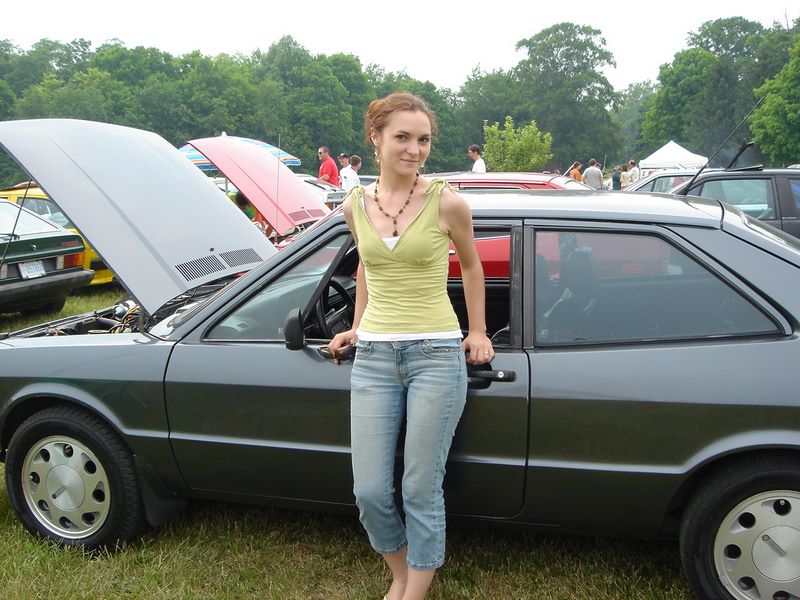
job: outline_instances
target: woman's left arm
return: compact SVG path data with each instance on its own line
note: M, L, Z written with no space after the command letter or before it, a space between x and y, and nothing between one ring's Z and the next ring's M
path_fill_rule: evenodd
M472 219L469 206L461 196L450 189L442 189L441 210L451 239L454 243L460 264L469 326L469 332L463 343L464 350L470 354L466 361L471 364L483 364L492 360L494 353L491 342L486 334L485 305L485 290L483 269L475 246Z

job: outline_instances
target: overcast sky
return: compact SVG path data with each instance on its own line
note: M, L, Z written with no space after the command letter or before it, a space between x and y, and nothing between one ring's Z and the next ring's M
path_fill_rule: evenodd
M447 2L405 2L406 10L398 2L339 2L312 0L285 2L231 0L215 1L142 0L119 3L95 0L2 0L3 31L0 35L24 50L43 37L67 43L79 37L91 41L94 48L115 37L130 47L144 45L178 55L197 50L211 56L221 53L248 54L258 48L265 50L284 35L290 35L313 54L349 53L359 57L364 66L374 62L389 71L405 70L412 77L457 90L477 65L484 71L512 68L525 55L515 50L516 43L556 23L567 21L599 28L618 65L605 73L617 91L634 82L657 79L659 65L670 62L677 51L685 48L687 33L696 30L704 21L737 15L770 26L776 21L785 25L800 16L800 0L730 0L610 2L606 0L561 2L533 2L498 0Z

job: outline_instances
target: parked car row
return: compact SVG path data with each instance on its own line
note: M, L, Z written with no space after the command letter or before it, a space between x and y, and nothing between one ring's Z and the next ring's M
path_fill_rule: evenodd
M490 366L470 368L468 400L448 459L445 495L449 514L485 522L591 534L678 537L684 570L695 594L704 599L790 598L800 596L800 404L792 368L800 359L800 244L734 207L714 200L652 194L490 189L467 192L479 245L485 240L487 327L497 353ZM0 336L0 452L12 507L29 532L68 546L111 547L171 518L191 497L355 513L349 443L349 365L325 361L315 349L352 323L358 253L340 210L324 216L279 253L179 152L152 133L96 123L46 120L0 123L0 142L44 187L108 260L136 302ZM447 288L461 322L467 323L462 280L451 271ZM150 174L146 183L129 172L132 162Z

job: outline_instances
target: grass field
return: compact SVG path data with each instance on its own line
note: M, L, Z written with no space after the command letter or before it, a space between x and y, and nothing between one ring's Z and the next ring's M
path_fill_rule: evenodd
M89 555L74 549L62 549L29 536L13 514L3 482L0 486L0 538L4 544L0 558L0 596L3 600L187 599L229 599L322 600L337 599L380 600L386 590L390 576L370 549L357 518L201 502L192 503L179 519L114 554ZM433 600L474 599L503 600L689 600L691 596L681 574L676 542L616 540L477 528L451 521L448 531L448 557L428 596ZM60 317L110 305L122 295L121 289L114 287L72 295ZM42 321L49 317L21 318L18 314L0 316L0 331L13 330Z

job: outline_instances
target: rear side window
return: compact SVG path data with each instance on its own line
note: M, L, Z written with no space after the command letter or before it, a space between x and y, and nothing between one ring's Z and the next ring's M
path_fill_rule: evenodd
M762 178L747 179L742 178L725 180L713 180L702 185L699 195L726 202L735 206L750 216L760 219L775 219L777 214L775 208L775 203L771 180Z
M49 221L39 217L13 204L6 202L0 202L0 234L8 234L12 232L19 235L57 231L62 229Z
M790 186L794 200L795 205L797 209L798 214L800 214L800 179L789 179Z
M767 334L779 332L777 325L754 304L695 259L657 235L604 232L552 231L536 233L535 292L536 344L541 345L658 341Z

